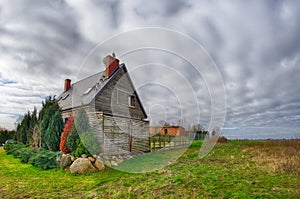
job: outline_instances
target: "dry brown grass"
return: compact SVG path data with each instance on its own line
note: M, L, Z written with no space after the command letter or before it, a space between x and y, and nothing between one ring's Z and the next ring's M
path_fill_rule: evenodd
M259 166L271 172L280 173L294 173L300 176L300 139L295 139L291 140L285 140L267 141L263 141L253 145L246 145L243 151L249 154L252 160L256 162Z

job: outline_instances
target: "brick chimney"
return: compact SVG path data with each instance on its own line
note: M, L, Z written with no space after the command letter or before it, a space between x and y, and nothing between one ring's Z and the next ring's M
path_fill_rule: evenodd
M71 86L71 79L65 79L64 90L65 91L69 90Z
M105 61L106 68L105 75L106 78L109 78L113 73L119 66L119 61L116 57L115 59L115 56L113 52L113 56L109 55L106 56L104 61Z

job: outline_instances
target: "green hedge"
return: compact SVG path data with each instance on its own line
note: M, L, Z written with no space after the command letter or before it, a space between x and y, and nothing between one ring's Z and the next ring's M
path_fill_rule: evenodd
M61 156L61 153L59 152L55 152L44 150L40 150L32 156L29 160L28 162L37 167L45 170L48 169L57 168L59 165L56 159L57 159L58 156Z
M25 147L27 148L21 148L18 153L18 156L14 156L20 159L22 161L20 162L27 163L28 163L29 159L33 156L35 155L34 148L30 147Z
M9 143L4 145L4 149L5 149L7 154L10 155L14 155L15 157L18 153L20 149L25 148L26 148L26 145L14 143Z
M59 165L56 159L57 159L58 156L62 156L60 152L53 152L41 149L36 152L35 152L33 147L27 147L26 145L13 143L11 144L5 144L4 147L5 150L8 155L12 154L15 158L19 158L23 163L27 163L27 162L37 167L45 170L48 169L57 168Z

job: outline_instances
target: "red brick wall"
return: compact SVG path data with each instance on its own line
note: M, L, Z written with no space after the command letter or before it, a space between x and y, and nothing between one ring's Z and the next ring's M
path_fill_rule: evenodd
M150 127L150 135L154 135L158 133L162 135L165 135L167 131L167 135L177 136L180 135L184 135L185 133L185 129L181 127L175 126L171 126L169 127Z

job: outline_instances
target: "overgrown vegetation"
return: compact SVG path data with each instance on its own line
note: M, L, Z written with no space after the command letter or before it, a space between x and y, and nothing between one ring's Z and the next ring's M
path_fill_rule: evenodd
M0 149L0 160L1 164L0 171L0 198L27 198L31 197L40 198L157 198L275 198L299 198L300 192L299 186L300 182L300 178L296 171L273 171L266 167L258 160L255 157L262 153L271 154L277 154L275 159L267 159L273 164L285 157L290 158L299 157L299 140L294 141L266 141L262 142L252 141L229 141L225 143L218 143L215 147L207 156L202 159L198 158L199 147L201 146L201 142L195 141L182 157L169 163L169 165L157 171L133 174L112 169L107 169L101 172L85 175L75 175L60 169L55 169L42 171L28 164L21 164L19 159L16 159L9 155L5 155L4 151ZM142 163L146 166L165 157L168 157L177 151L174 150L169 151L155 152L160 156L149 156L143 159ZM142 156L136 156L136 157L123 163L128 167L132 167L137 164L141 164ZM295 166L299 169L299 163ZM274 149L278 147L282 150ZM298 151L298 153L292 151Z
M251 142L244 146L243 151L248 152L252 160L258 163L260 167L264 168L270 172L285 173L296 173L300 178L300 139L294 139L290 140L270 141L255 142Z

